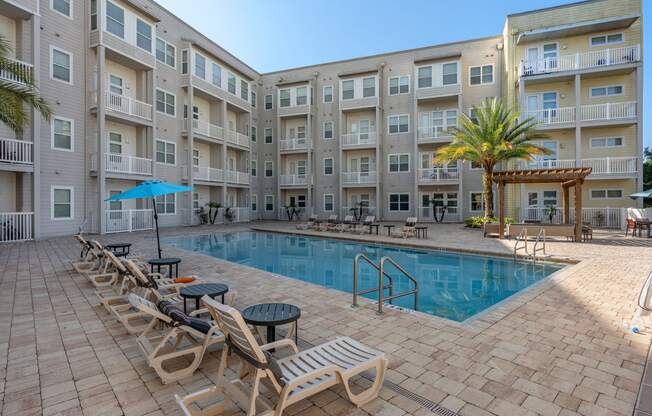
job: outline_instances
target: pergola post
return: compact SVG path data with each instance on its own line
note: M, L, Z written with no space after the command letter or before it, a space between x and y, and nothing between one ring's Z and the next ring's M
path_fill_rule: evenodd
M582 180L577 180L575 184L575 191L574 189L575 195L575 242L581 242L582 222L582 195L581 191L582 185Z
M505 207L504 195L505 181L498 181L498 196L499 208L498 206L499 212L499 239L503 239L505 232L505 215L504 211Z
M563 186L563 223L565 224L569 224L570 222L570 217L569 219L570 211L569 199L570 187L568 186Z

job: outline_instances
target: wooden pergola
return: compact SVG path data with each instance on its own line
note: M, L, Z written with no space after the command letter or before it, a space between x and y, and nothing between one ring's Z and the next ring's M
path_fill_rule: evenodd
M575 224L574 232L576 241L581 241L582 224L581 220L582 216L582 197L581 191L584 180L591 172L593 168L587 167L580 167L578 168L542 169L530 170L517 170L501 171L493 173L493 181L498 185L499 223L499 237L504 239L505 223L505 184L511 184L534 183L560 183L563 190L563 224L569 224L570 216L569 196L570 188L573 187L575 195Z

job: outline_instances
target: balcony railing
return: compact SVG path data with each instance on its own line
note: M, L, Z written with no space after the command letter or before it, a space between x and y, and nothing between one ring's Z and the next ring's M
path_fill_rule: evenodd
M633 119L637 117L637 102L623 102L619 103L611 103L588 105L581 106L581 121L605 121L616 120Z
M451 141L453 138L453 134L450 130L445 130L440 126L436 126L420 125L417 130L417 138L419 142L443 141L441 142Z
M193 169L193 177L195 180L199 180L215 182L224 182L224 171L221 169L203 166L194 166Z
M199 134L212 138L217 139L224 139L224 131L222 127L203 121L192 119L193 132ZM187 118L183 120L183 130L187 132L188 130L188 120Z
M232 207L231 210L232 210L234 214L233 218L233 222L246 222L250 221L251 209L248 207Z
M377 141L375 132L369 132L367 133L350 133L341 135L341 143L342 147L368 146L375 146Z
M125 210L105 210L105 233L129 232L134 231L148 230L153 228L153 209L129 209Z
M547 126L563 124L574 123L576 119L576 107L560 107L561 108L535 110L533 111L526 111L524 114L525 118L532 118L539 126Z
M376 181L376 171L370 171L366 172L342 172L342 180L343 184L351 185L352 184L364 184L375 185Z
M293 139L284 139L280 140L279 146L281 151L307 150L311 145L310 139L306 138L295 138Z
M626 216L626 208L598 207L600 208L582 208L582 222L587 222L596 228L602 228L619 229L623 227ZM531 221L540 221L543 223L548 223L559 224L563 222L563 208L555 207L551 222L550 219L550 208L546 207L524 207L520 213L520 221L528 220ZM573 224L575 220L575 210L572 205L569 209L569 223Z
M119 173L143 175L152 175L152 159L145 158L121 154L107 153L105 154L106 160L106 171Z
M452 206L447 206L442 219L441 207L434 207L431 205L425 207L423 206L419 208L419 213L420 215L419 220L428 221L439 221L440 219L446 222L456 222L460 220L458 211L458 207Z
M6 58L6 62L4 65L0 64L0 80L14 83L22 85L27 85L23 80L33 80L33 65L14 59Z
M445 168L439 167L433 167L431 168L419 169L419 182L424 183L437 183L441 182L454 181L458 180L459 176L459 171L456 169Z
M279 184L282 186L296 186L307 185L308 181L308 178L306 174L298 175L300 174L284 174L279 176Z
M362 207L360 212L360 207L348 206L342 206L341 209L341 219L343 219L349 215L356 215L362 219L369 215L376 215L377 210L375 206L368 206Z
M636 62L640 60L640 45L636 45L617 48L609 48L601 50L558 56L560 57L545 58L534 60L522 60L519 71L519 76L528 76L549 73L604 67L621 64Z
M247 185L250 183L249 173L229 170L226 170L225 173L226 181L232 183Z
M33 222L34 212L0 212L0 242L13 242L31 240L34 238L33 231Z
M564 168L587 167L591 167L592 171L591 175L632 175L638 172L638 157L607 157L605 158L591 158L581 159L578 163L575 159L558 160L560 159L542 160L525 162L521 162L520 169L547 169Z
M129 97L117 94L107 91L106 94L106 108L109 110L144 119L150 121L152 120L152 105L133 99Z
M11 139L0 138L0 162L22 164L33 164L33 143L28 141Z
M226 141L234 144L246 147L249 147L249 138L248 136L238 132L231 130L227 130L226 133Z

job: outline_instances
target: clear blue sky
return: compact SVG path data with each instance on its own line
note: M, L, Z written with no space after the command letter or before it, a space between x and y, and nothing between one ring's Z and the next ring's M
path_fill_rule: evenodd
M258 71L267 72L294 67L385 52L500 34L507 14L568 3L560 0L501 0L497 1L461 0L450 2L438 0L179 0L155 0ZM644 1L644 56L648 56L650 39L650 1ZM646 104L652 99L652 65L648 64L645 69L644 83ZM651 128L645 123L644 141L647 146L652 146L652 139L646 134ZM650 106L646 105L644 111L646 121L650 119Z

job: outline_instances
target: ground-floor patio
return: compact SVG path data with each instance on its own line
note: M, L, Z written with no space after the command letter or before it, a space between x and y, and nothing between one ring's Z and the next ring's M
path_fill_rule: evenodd
M338 336L349 336L386 353L390 366L379 398L358 409L348 402L342 388L334 388L288 408L287 415L499 415L631 415L635 408L651 409L652 396L642 395L637 406L638 388L652 382L652 373L643 378L650 341L649 334L633 335L622 326L633 317L640 288L652 267L651 240L626 237L618 233L596 231L591 243L549 242L547 250L553 257L574 263L540 284L526 290L468 323L461 324L432 316L389 310L379 317L370 303L353 310L349 294L198 254L163 246L165 256L182 257L181 274L193 274L224 283L237 292L236 308L262 302L288 302L302 308L299 347L315 345ZM69 237L0 246L0 407L5 415L118 415L181 414L173 395L190 393L215 382L219 353L212 353L192 377L165 386L147 364L133 337L99 305L88 279L73 271L69 261L78 255L78 245ZM361 236L349 234L317 233L331 237L351 238L510 255L513 242L482 238L481 231L466 229L460 224L431 225L427 239L397 240L381 235ZM163 229L162 236L241 230L252 226L281 231L295 231L293 224L278 222ZM99 236L100 241L131 241L133 252L154 257L153 232ZM234 406L228 414L243 414Z

